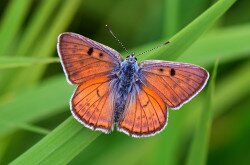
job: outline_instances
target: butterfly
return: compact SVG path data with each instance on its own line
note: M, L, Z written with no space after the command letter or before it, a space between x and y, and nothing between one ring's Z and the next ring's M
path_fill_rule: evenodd
M154 135L164 129L168 121L168 108L175 109L179 109L182 105L186 103L201 91L206 84L210 74L204 69L196 65L185 63L156 60L148 60L138 63L135 55L133 52L123 60L121 55L118 52L111 48L81 35L69 32L66 32L59 35L57 45L57 49L61 62L64 71L68 82L77 86L70 100L70 108L74 118L88 128L106 133L111 133L113 129L116 125L117 130L133 137L146 137Z

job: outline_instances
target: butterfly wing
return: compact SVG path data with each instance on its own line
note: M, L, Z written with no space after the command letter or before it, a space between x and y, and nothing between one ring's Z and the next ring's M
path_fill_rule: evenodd
M205 85L209 77L209 73L204 69L198 66L191 64L174 62L170 62L157 60L153 60L149 61L145 61L140 64L140 68L138 72L140 80L148 87L157 93L163 100L167 105L169 107L176 109L180 108L183 104L187 102L193 97L200 92Z
M79 85L76 90L71 99L71 111L73 115L76 119L87 127L93 129L100 130L103 132L107 133L112 130L113 122L113 117L114 107L113 109L114 98L110 87L111 75L114 74L117 69L119 69L122 59L119 53L112 49L106 46L80 35L72 33L62 33L58 38L57 48L60 59L69 83Z
M122 59L119 53L112 49L108 47L83 36L73 33L61 33L58 38L57 48L65 74L66 74L68 82L72 84L80 84L96 77L100 77L109 75L120 66Z
M103 132L108 133L112 131L113 125L114 100L114 96L111 90L110 89L110 79L105 77L101 77L103 78L97 78L90 80L83 84L78 86L75 92L72 97L71 102L71 111L73 115L76 119L87 127L95 130L99 130Z
M133 89L128 98L123 115L122 116L119 120L118 125L118 130L134 137L152 136L154 134L159 132L166 126L167 122L167 108L165 104L161 98L152 90L142 84L136 84L132 87Z

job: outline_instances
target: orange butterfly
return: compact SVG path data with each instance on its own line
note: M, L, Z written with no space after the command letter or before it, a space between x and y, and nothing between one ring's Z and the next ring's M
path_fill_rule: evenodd
M66 76L69 83L78 85L71 99L70 104L71 112L76 119L85 126L94 130L99 130L105 133L110 133L116 124L118 130L134 137L140 137L151 136L163 130L167 123L168 111L168 107L174 109L178 109L201 91L205 85L209 77L209 73L204 69L198 66L191 64L156 60L144 61L138 64L137 59L132 52L124 61L120 54L111 48L80 35L72 33L61 33L58 38L57 50Z

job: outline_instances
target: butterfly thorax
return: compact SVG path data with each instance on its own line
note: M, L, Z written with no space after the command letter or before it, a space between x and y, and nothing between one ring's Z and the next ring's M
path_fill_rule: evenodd
M118 88L116 97L115 106L115 121L116 123L119 119L121 114L123 114L124 109L128 95L131 92L132 88L134 82L135 84L135 77L136 73L138 70L138 65L136 59L133 57L131 57L135 59L128 58L121 63L121 67L120 74L118 77L117 82L117 88Z

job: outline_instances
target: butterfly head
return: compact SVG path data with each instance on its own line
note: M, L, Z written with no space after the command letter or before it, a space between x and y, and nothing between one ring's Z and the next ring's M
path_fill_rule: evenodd
M126 57L125 61L126 61L131 64L133 64L137 62L137 58L135 57L135 53L132 53Z

